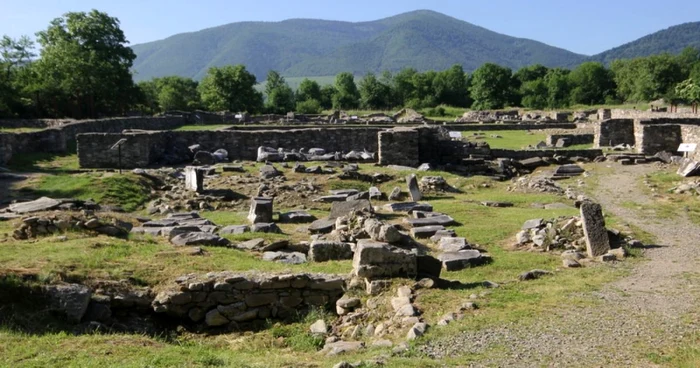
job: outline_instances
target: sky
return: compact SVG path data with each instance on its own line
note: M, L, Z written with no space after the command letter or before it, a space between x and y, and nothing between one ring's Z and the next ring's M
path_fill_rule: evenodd
M700 0L668 0L663 2L646 0L447 0L372 0L334 1L330 0L60 0L0 0L0 35L8 35L14 38L24 35L33 36L37 32L46 28L51 20L67 12L97 9L119 19L121 28L132 45L162 39L175 34L194 31L239 21L279 21L292 18L309 18L357 22L375 20L413 10L424 9L433 10L503 34L535 40L583 54L592 55L634 40L645 35L680 23L700 21Z

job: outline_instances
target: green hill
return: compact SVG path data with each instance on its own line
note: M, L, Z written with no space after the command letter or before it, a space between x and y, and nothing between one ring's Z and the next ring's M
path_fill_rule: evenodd
M413 67L419 70L444 69L456 63L462 64L465 70L470 71L488 61L515 68L536 63L552 66L570 66L581 62L586 56L531 40L506 36L436 12L423 10L406 13L375 21L357 23L304 19L295 19L278 22L241 22L173 36L163 40L133 46L137 58L134 64L135 79L140 80L169 75L178 75L200 79L209 67L231 64L243 64L262 81L272 68L286 76L293 77L334 75L345 70L360 74Z
M656 32L620 46L609 50L591 57L592 60L608 63L616 59L624 59L642 57L662 53L678 54L686 47L690 46L700 49L700 22L693 22L678 25Z

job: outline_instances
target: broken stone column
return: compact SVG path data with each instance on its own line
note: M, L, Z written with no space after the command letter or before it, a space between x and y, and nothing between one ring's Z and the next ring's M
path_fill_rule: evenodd
M586 201L581 204L580 211L583 227L584 234L586 242L588 257L596 257L607 253L610 249L610 245L601 206L596 203Z
M271 223L273 215L273 199L271 198L257 197L252 198L251 203L249 214L247 218L250 222L254 224L259 223Z
M191 166L187 166L185 169L185 189L195 191L199 193L204 190L203 179L204 179L205 171L199 168Z
M408 190L413 201L418 201L422 199L422 194L418 186L418 184L417 179L415 174L411 174L406 177L407 187L408 185Z

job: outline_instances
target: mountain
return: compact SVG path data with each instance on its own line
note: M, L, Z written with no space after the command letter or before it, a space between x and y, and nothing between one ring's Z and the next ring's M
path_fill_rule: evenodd
M623 59L641 57L662 53L678 54L686 47L690 46L700 49L700 22L693 22L678 25L659 31L593 56L589 59L596 61L600 61L606 64L616 59Z
M503 35L433 11L421 10L374 21L357 23L306 19L294 19L278 22L238 22L194 32L175 35L163 40L132 46L137 56L133 66L136 81L169 75L177 75L201 79L209 67L243 63L260 80L264 80L268 70L276 70L285 76L294 77L335 75L340 72L349 71L360 75L367 72L396 71L410 66L419 70L445 69L454 64L462 64L465 70L472 71L485 62L492 62L515 69L535 63L553 67L577 65L587 57L531 40Z

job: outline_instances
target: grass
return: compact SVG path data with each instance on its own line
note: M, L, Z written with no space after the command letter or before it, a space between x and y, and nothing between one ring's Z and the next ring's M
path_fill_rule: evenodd
M8 163L8 168L21 172L68 172L80 169L77 154L73 153L59 154L37 152L33 153L24 153L20 155L14 155Z
M150 190L146 181L142 177L129 173L120 175L112 173L84 173L72 175L68 174L44 175L33 178L29 183L24 183L20 190L23 194L36 197L45 196L55 198L72 198L84 200L91 199L100 204L118 205L128 212L134 211L146 203L150 197Z
M656 189L656 195L651 197L655 199L653 205L639 206L642 210L655 213L657 216L665 218L673 218L685 213L691 221L696 224L700 224L700 197L696 194L685 193L681 194L674 193L672 189L689 180L680 176L671 170L666 169L653 172L646 179L648 183ZM651 189L642 182L638 183L646 192L650 193Z
M230 124L214 124L210 125L185 125L177 128L175 131L192 131L213 130L217 130L230 127L232 125Z
M524 221L533 218L549 218L577 214L575 209L547 210L530 207L530 203L569 202L556 195L506 192L507 183L495 182L483 177L463 177L440 171L425 174L442 176L461 193L431 194L427 197L436 210L450 214L460 224L454 228L458 235L480 245L493 256L493 263L472 269L443 273L444 278L460 281L469 286L461 289L421 291L415 302L428 322L434 326L440 316L452 310L472 294L490 293L478 300L480 309L461 321L444 328L432 328L428 338L436 339L466 330L475 330L512 322L525 324L563 306L587 306L596 301L576 296L596 289L626 272L626 267L592 267L576 270L558 270L561 260L549 254L504 250ZM58 327L37 333L14 328L8 323L0 323L0 365L36 367L44 366L203 367L221 366L262 367L329 367L342 360L355 361L371 358L386 351L368 349L341 357L323 358L316 353L321 341L308 333L308 326L317 318L329 318L318 312L294 323L283 325L270 322L270 328L260 332L211 336L182 334L169 338L129 334L71 334ZM67 242L56 243L50 238L42 238L37 241L3 241L0 234L0 275L20 269L37 274L39 283L61 280L79 282L88 279L133 279L158 290L181 274L229 270L244 271L349 273L352 261L313 263L293 266L261 261L256 254L227 248L205 247L207 254L203 256L188 255L171 246L166 240L140 236L125 240L103 237L86 238L78 233L69 233ZM36 179L28 190L113 201L125 205L140 192L136 190L138 176L87 174L43 176ZM479 356L465 356L436 361L412 351L406 357L393 357L386 362L386 367L434 367L477 360ZM233 242L252 238L308 240L308 235L294 231L298 225L280 224L286 235L249 233L230 237ZM245 210L202 212L202 216L222 225L247 223ZM360 169L365 173L380 172L393 175L397 179L377 185L386 194L395 186L405 187L404 172L363 164ZM556 275L527 283L513 282L518 274L535 268L555 271ZM366 189L367 183L355 181L326 181L319 175L317 182L323 190L346 188ZM480 200L507 201L515 205L509 208L492 208L479 205ZM485 280L497 281L502 287L487 290L481 284ZM19 281L10 286L11 291L25 287L27 282ZM284 170L290 180L307 177ZM0 223L0 233L11 229L10 223ZM320 217L328 213L325 208L311 212ZM7 311L7 303L0 303L0 317ZM401 220L388 216L394 223Z
M44 129L46 128L38 128L24 127L12 128L4 127L0 127L0 133L23 133L39 131Z

